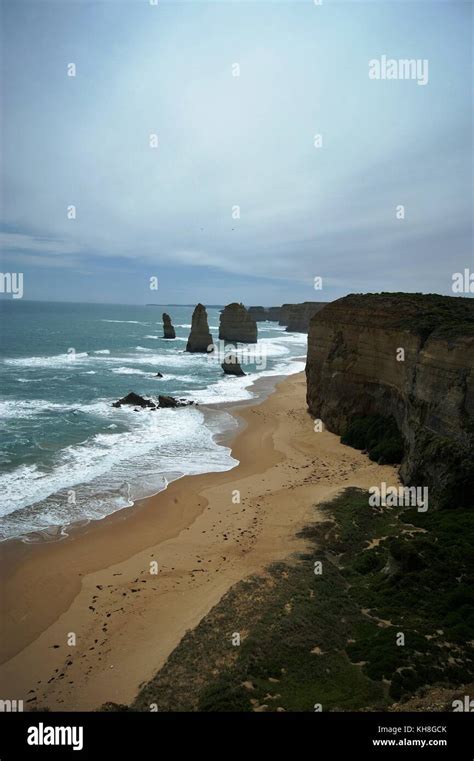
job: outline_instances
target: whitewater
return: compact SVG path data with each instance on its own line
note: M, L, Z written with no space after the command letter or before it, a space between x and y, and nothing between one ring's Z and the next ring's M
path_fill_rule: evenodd
M237 354L247 375L241 378L224 376L217 357L184 352L190 326L193 307L158 307L75 304L51 304L21 301L1 303L4 330L0 358L0 418L3 433L0 449L0 540L17 537L36 542L39 531L54 536L66 535L68 524L99 519L163 489L172 481L185 475L229 470L237 464L221 435L234 431L238 423L222 404L255 398L255 381L260 378L285 376L303 370L307 335L287 332L274 322L259 323L259 347L237 345ZM162 393L196 402L194 407L154 410L113 409L112 403L132 390L151 399ZM162 311L169 312L176 330L176 340L162 339ZM219 308L208 309L210 332L218 342Z

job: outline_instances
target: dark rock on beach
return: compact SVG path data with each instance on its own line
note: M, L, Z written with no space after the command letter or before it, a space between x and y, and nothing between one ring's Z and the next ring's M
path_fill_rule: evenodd
M209 330L206 308L200 302L195 308L193 313L191 330L186 347L186 352L195 352L206 353L213 350L213 340Z
M163 337L166 339L175 339L176 335L175 330L172 324L170 316L166 313L163 313L162 317L163 321L163 327L164 333Z
M224 360L221 366L225 374L237 376L245 376L246 374L242 369L235 355L228 355Z

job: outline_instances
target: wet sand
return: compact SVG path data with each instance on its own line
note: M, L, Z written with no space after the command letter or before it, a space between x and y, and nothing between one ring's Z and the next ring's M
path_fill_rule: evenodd
M0 679L3 698L24 699L26 708L47 707L53 710L93 710L108 700L126 704L134 698L140 686L162 666L187 629L193 628L236 582L305 546L294 536L309 519L317 519L317 505L350 485L364 488L384 482L398 484L396 468L374 464L365 455L341 444L338 437L326 431L315 433L312 418L306 413L304 373L285 378L268 398L258 404L237 406L233 412L242 423L230 444L239 465L231 471L183 477L157 495L99 521L73 528L63 541L34 544L4 543L0 565L2 577L2 633Z

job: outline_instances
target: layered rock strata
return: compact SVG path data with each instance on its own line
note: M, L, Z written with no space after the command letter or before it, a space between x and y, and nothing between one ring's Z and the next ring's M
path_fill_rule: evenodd
M342 435L355 417L372 415L393 416L404 439L404 454L399 474L406 485L429 486L431 504L452 507L473 503L474 489L474 299L417 294L383 293L362 295L350 295L327 305L312 318L308 335L307 378L307 401L310 412L325 423L329 430Z
M163 337L166 339L175 339L176 337L175 329L172 324L170 316L166 313L163 313L162 317L163 321L163 329L164 333Z
M243 304L234 302L226 306L222 311L220 316L219 339L231 342L257 343L257 327L255 319L249 313Z
M191 330L186 347L186 352L198 352L205 353L213 350L213 340L209 330L206 308L200 302L195 308L193 313Z

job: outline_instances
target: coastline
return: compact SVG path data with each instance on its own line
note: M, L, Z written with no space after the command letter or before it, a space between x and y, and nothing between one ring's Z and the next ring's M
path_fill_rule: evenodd
M107 701L130 703L141 685L161 667L187 630L194 627L234 583L305 546L294 535L314 513L314 506L349 486L366 487L381 480L398 483L396 468L376 465L358 451L342 445L338 437L328 432L314 433L312 420L306 411L304 373L280 380L269 397L229 405L240 423L229 444L239 464L231 470L181 478L169 484L167 490L98 521L72 528L62 541L34 544L10 542L4 550L0 566L5 580L1 677L5 693L24 699L26 708L46 706L54 710L92 710ZM150 575L150 561L159 561L159 575ZM67 646L67 635L76 634L76 647ZM241 504L231 501L236 488L241 492Z

